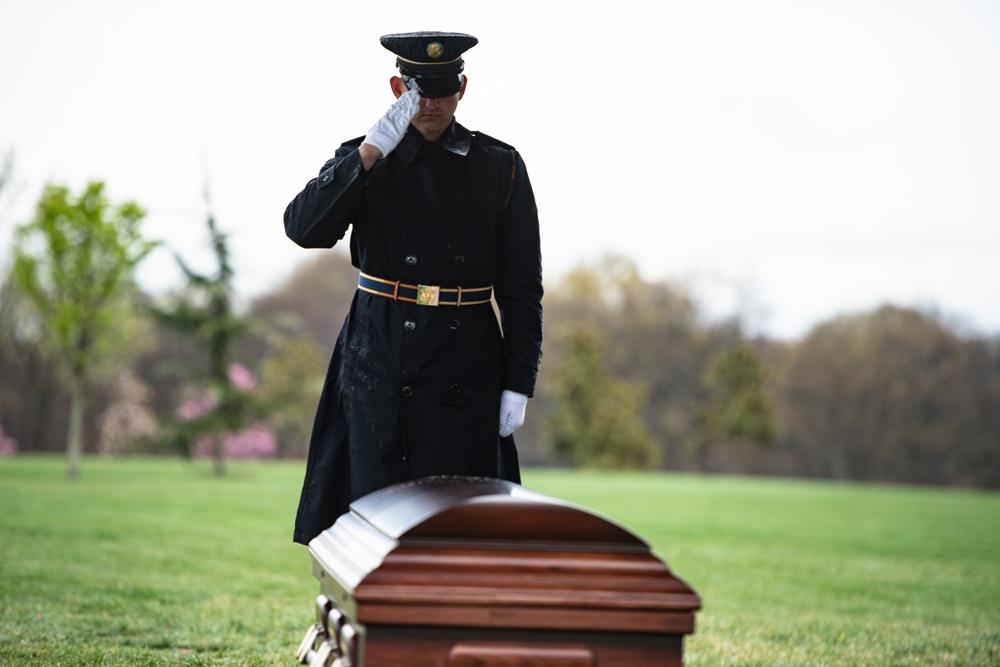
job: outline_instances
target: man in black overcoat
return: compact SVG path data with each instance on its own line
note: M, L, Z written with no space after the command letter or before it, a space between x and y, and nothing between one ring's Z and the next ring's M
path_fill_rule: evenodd
M524 162L513 147L456 123L454 113L466 90L463 54L478 43L475 37L458 33L427 32L385 35L380 42L397 56L398 75L389 80L396 101L365 137L345 142L288 206L284 218L286 234L302 248L330 248L343 238L349 226L352 262L359 270L359 285L334 350L315 419L294 535L295 541L306 544L348 510L350 502L384 486L432 475L485 476L520 481L512 432L523 423L526 403L533 394L541 355L543 290L537 209ZM490 299L495 299L500 315L499 323Z

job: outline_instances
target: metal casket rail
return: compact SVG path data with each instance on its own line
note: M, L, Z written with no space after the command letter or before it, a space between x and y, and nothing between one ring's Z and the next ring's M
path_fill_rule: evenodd
M343 667L638 667L645 665L682 665L683 636L694 632L694 615L701 605L700 597L636 536L621 526L582 508L501 480L459 477L432 477L383 489L352 503L351 510L309 544L314 574L320 583L316 622L300 648L299 661L316 667L333 664Z

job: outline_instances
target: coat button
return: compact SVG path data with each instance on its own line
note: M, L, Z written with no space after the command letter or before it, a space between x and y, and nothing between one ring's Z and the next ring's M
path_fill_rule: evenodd
M465 257L460 255L454 258L454 262L457 264L463 264L465 261Z
M452 384L450 388L452 392L453 393L457 394L461 392L461 386L458 384Z
M460 326L460 322L457 320L452 319L449 323L449 328L453 330L457 330Z
M401 388L401 392L402 396L406 397L410 397L412 394L412 388L409 386L404 386Z
M411 266L416 264L417 262L417 257L412 254L405 256L404 260L406 264Z
M404 328L408 331L413 331L416 327L416 323L412 320L405 320L403 324Z

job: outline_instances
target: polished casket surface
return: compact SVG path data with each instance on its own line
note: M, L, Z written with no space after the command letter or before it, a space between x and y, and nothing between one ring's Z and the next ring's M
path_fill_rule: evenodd
M367 667L492 665L546 667L680 665L682 636L694 632L694 612L700 608L700 597L651 551L647 543L618 524L579 507L501 480L458 477L434 477L382 489L355 502L344 516L310 543L314 572L322 590L345 615L361 636L360 663Z

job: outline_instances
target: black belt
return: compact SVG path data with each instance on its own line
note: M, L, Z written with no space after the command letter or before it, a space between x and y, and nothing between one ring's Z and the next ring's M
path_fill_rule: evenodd
M401 301L427 306L449 305L462 306L490 303L492 292L492 286L473 288L465 288L461 287L451 288L436 286L406 284L399 281L391 281L377 278L361 273L358 282L359 289L371 293Z

